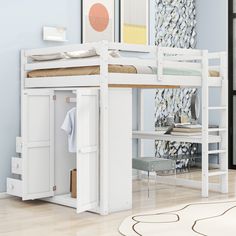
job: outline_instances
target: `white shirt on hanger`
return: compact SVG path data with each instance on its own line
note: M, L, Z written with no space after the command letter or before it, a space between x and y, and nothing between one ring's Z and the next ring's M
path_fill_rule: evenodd
M68 137L68 148L69 152L74 153L76 152L76 118L76 108L73 108L67 112L65 119L61 127L61 129L65 131L67 133Z

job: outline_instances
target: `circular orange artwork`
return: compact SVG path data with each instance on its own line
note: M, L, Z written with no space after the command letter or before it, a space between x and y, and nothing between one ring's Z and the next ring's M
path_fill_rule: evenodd
M109 15L108 11L104 5L99 3L95 3L90 9L89 14L89 20L91 25L93 29L99 32L100 32L104 31L107 27L109 23Z

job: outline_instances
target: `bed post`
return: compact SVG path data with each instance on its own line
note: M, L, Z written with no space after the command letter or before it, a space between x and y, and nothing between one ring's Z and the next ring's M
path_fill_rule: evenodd
M202 92L202 197L208 197L209 191L209 170L208 145L208 135L209 117L209 113L208 109L209 103L208 104L209 97L208 76L208 51L203 49L202 54L202 88L201 86Z
M140 88L138 88L137 91L137 115L138 131L143 131L144 129L144 112L143 95L143 90ZM144 156L144 143L142 139L138 139L137 142L137 150L138 158L143 158ZM137 175L138 179L141 179L142 171L137 171Z
M27 62L27 57L25 55L25 50L21 50L20 60L21 68L20 66L21 70L20 73L21 77L20 88L21 89L20 94L20 108L21 106L20 113L21 111L20 116L20 129L19 131L21 135L22 122L21 124L22 120L22 113L23 101L22 101L24 90L24 81L27 76L25 70L25 65Z
M221 193L228 193L228 71L227 68L228 62L227 57L227 53L223 52L221 53L220 54L220 76L222 77L222 81L221 94L220 93L221 98L221 102L220 106L224 106L227 108L226 109L222 111L219 128L220 127L224 127L227 131L227 132L220 132L221 140L220 146L219 149L221 150L225 150L225 153L220 153L219 156L220 170L226 172L227 174L223 175L220 176L220 189Z
M163 48L158 46L157 47L156 51L157 63L157 69L158 67L157 76L157 81L161 81L163 78L162 79L163 75L163 56L164 58Z
M108 88L108 41L102 41L99 45L99 51L101 52L100 56L101 60L100 69L100 121L100 215L107 215L109 212L108 206L109 196L108 182L109 162L108 154L109 148L109 139L108 134L109 136L108 128L109 124L108 109L109 109L108 104L109 89Z

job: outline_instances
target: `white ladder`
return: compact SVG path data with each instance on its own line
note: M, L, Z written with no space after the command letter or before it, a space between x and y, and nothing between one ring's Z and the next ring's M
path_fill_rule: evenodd
M202 72L202 141L202 197L208 197L209 193L209 177L215 176L219 176L220 180L219 187L219 191L222 193L228 193L228 83L227 60L227 53L220 53L217 57L220 61L220 75L222 79L222 85L220 88L221 91L219 95L220 97L220 106L213 107L209 107L209 91L208 78L209 68L208 64L209 60L208 53L207 51L203 51ZM219 149L215 150L209 150L209 135L213 132L218 132L220 137ZM209 112L215 112L215 114L220 114L220 119L219 128L215 128L209 129ZM219 169L214 171L209 171L209 157L215 154L219 154Z

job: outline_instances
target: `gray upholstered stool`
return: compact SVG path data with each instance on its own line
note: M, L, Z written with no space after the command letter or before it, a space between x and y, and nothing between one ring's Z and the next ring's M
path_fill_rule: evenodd
M176 169L176 165L175 160L160 158L147 157L143 157L141 158L133 158L132 161L132 168L137 170L146 171L148 172L148 197L149 195L149 182L150 172L154 172L165 171L175 170Z

